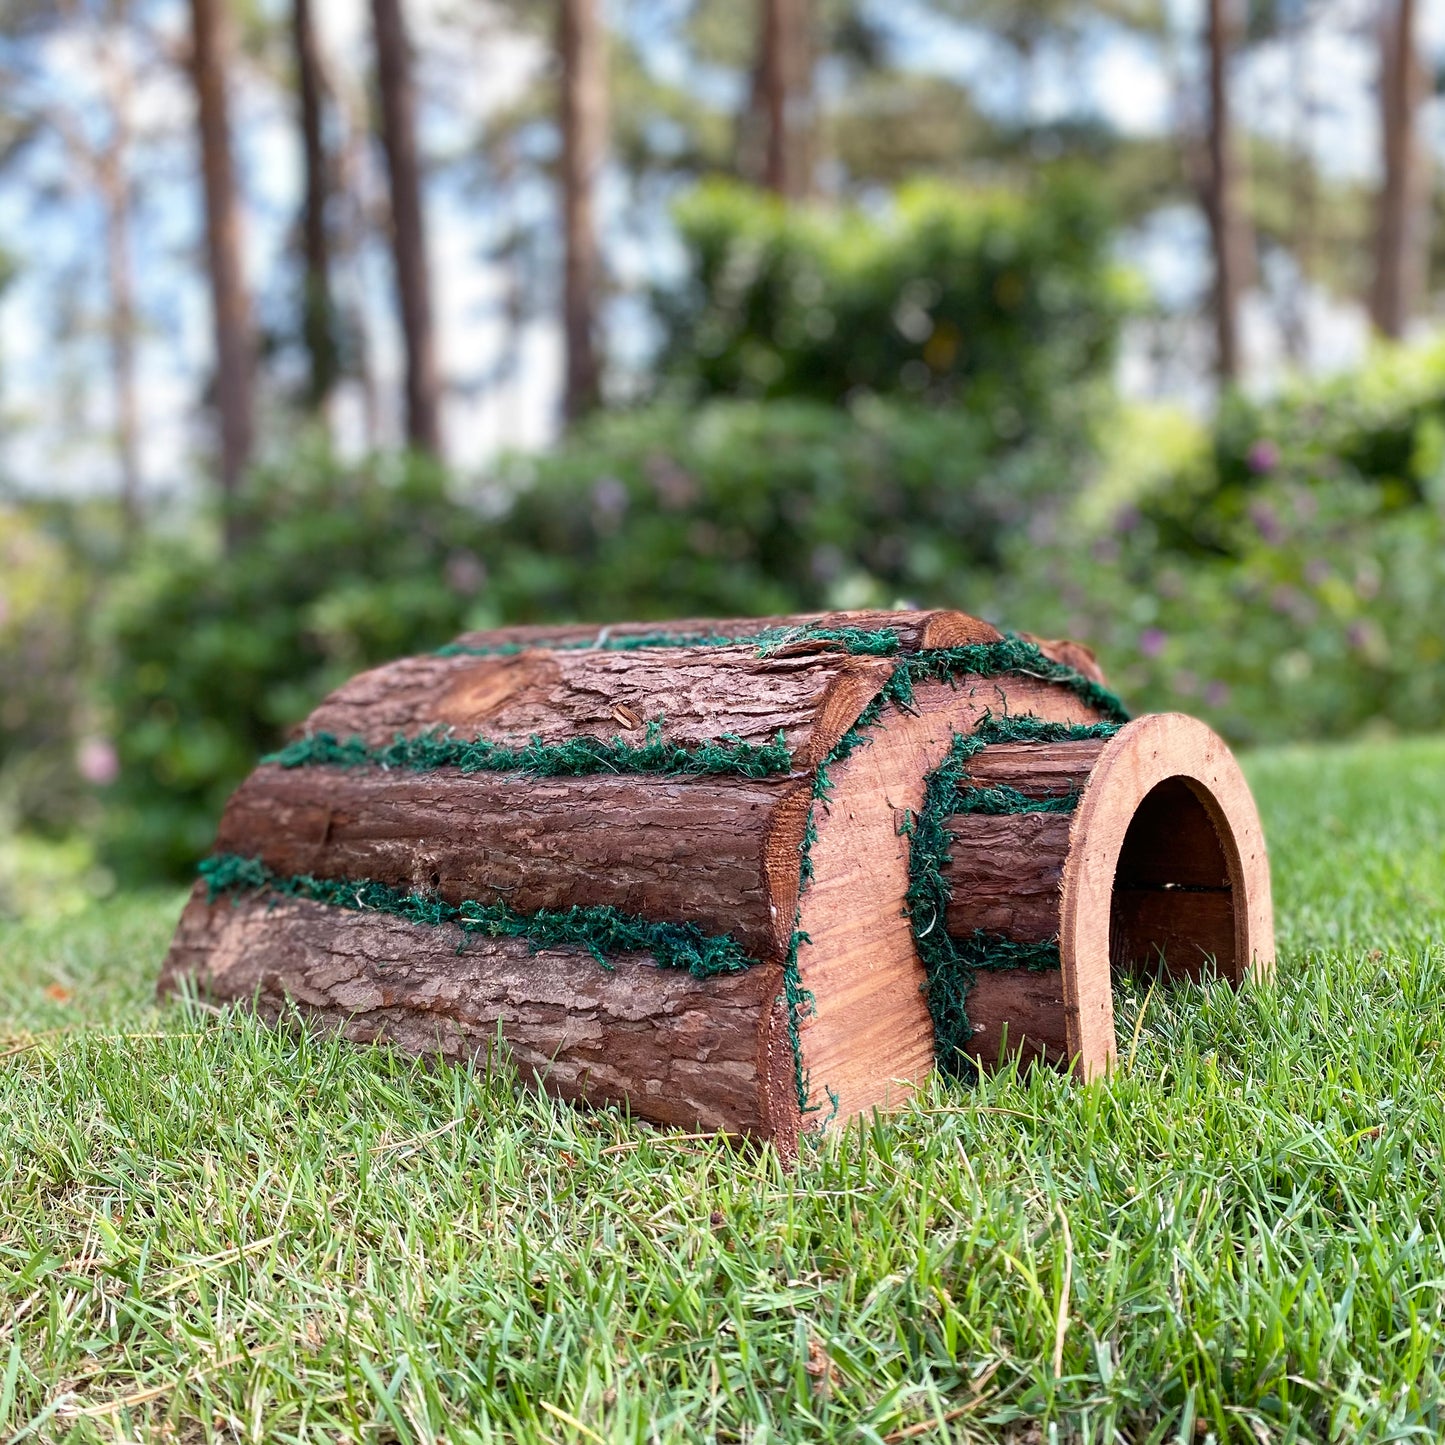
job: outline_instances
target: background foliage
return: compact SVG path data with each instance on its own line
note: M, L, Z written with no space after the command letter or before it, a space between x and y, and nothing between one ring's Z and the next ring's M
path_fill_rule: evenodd
M1007 624L1089 640L1135 708L1181 707L1203 715L1237 741L1434 728L1445 710L1445 347L1381 351L1363 371L1256 401L1231 396L1211 429L1174 412L1119 404L1109 390L1114 346L1129 290L1112 272L1105 224L1068 184L979 197L920 189L887 225L847 211L826 217L713 186L682 210L692 261L659 309L672 337L652 402L593 416L549 454L511 457L470 479L413 456L343 465L320 443L304 443L249 483L234 550L221 556L208 529L178 529L122 556L86 509L13 507L6 515L0 632L0 802L12 827L57 846L81 828L124 882L184 875L206 848L227 792L333 686L362 667L498 621L731 614L879 605L960 605ZM953 328L971 339L967 347L930 349Z

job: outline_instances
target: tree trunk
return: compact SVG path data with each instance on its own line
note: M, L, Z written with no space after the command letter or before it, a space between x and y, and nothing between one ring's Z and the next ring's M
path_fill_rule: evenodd
M600 281L600 262L594 198L604 156L607 127L606 42L599 0L562 0L559 31L561 69L562 195L565 244L564 331L566 348L564 414L570 423L595 407L599 399L599 366L597 352L597 305Z
M112 18L118 28L111 33L107 63L111 124L108 143L99 157L98 178L106 213L106 245L109 300L108 335L114 394L117 457L120 471L122 520L127 539L133 538L140 525L142 487L139 440L139 416L136 368L136 319L131 228L132 217L129 170L131 131L131 89L129 64L120 47L120 28L127 19L125 6L116 5Z
M416 137L412 58L400 0L371 0L382 117L382 137L389 170L393 249L399 307L406 352L406 401L408 442L414 447L435 456L441 456L439 382L435 355L429 274Z
M761 30L763 106L767 121L767 140L764 175L766 188L788 200L804 200L811 192L811 166L812 56L809 0L762 0Z
M217 364L216 393L221 433L221 476L228 542L234 540L236 495L253 446L253 377L254 355L250 308L243 271L240 212L233 166L227 92L230 41L225 0L191 0L193 31L192 73L196 91L205 201L208 262L213 305Z
M328 223L329 163L323 130L324 69L312 13L312 0L293 0L293 39L300 106L300 121L305 179L302 224L303 262L303 333L311 367L307 399L312 410L324 413L338 378L339 364L335 314L331 292Z
M1417 133L1417 113L1426 89L1426 78L1415 38L1415 0L1395 0L1385 5L1380 28L1381 48L1380 86L1383 175L1376 218L1375 273L1370 312L1377 331L1393 339L1402 338L1425 290L1428 255L1428 161Z
M1229 66L1235 44L1236 28L1233 0L1208 0L1209 102L1208 136L1209 168L1206 210L1210 229L1214 261L1213 307L1216 337L1216 371L1222 384L1232 383L1238 376L1241 362L1238 323L1239 300L1245 266L1242 220L1239 214L1239 169L1232 131L1229 89Z

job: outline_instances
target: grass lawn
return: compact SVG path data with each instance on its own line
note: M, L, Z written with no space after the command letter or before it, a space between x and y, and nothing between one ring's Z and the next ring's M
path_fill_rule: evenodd
M384 1054L266 1032L247 1020L153 1006L151 985L180 897L124 899L66 921L0 927L0 1439L753 1440L1267 1441L1445 1439L1445 952L1445 741L1272 752L1249 762L1274 852L1282 966L1275 986L1132 996L1121 1004L1122 1066L1107 1084L1088 1089L1049 1074L995 1077L977 1089L938 1086L890 1121L839 1131L789 1175L761 1155L515 1094L508 1078L428 1071Z

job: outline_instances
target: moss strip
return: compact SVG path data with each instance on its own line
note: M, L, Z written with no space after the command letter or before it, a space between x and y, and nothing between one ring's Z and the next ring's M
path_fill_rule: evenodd
M528 650L581 651L629 651L662 648L736 646L755 646L765 655L794 642L836 643L847 653L887 657L898 653L902 643L893 629L832 628L811 624L796 627L775 627L735 636L712 633L686 633L662 631L612 636L604 627L592 638L565 641L479 645L452 643L437 650L437 656L512 656Z
M413 923L432 925L455 923L466 933L525 939L533 950L569 945L584 947L601 966L610 969L608 954L648 952L661 967L684 970L698 978L741 972L754 963L731 935L708 935L692 923L658 923L604 905L519 913L503 903L483 903L469 899L454 905L431 893L407 893L376 881L323 879L307 875L282 876L273 872L258 858L223 853L204 860L199 869L212 900L224 894L265 892L277 899L304 899L355 911L387 913Z
M465 740L435 728L412 739L399 735L386 747L371 747L357 736L344 742L325 732L301 738L262 760L288 768L308 766L377 767L423 771L455 766L462 772L520 772L538 776L580 776L611 772L683 775L735 775L756 778L791 772L794 758L780 731L770 744L751 744L730 733L692 748L663 739L659 721L649 722L642 743L632 744L615 735L610 741L585 735L548 745L535 736L519 747L481 739Z
M983 933L961 942L948 934L945 917L952 892L945 871L953 838L945 823L971 793L989 795L990 812L1035 811L1043 801L1065 811L1077 802L1077 793L1050 800L1035 799L1011 789L970 790L966 785L969 761L990 744L1010 742L1058 742L1112 737L1119 729L1119 723L1071 725L1029 717L987 717L971 735L956 734L945 758L926 779L923 807L910 825L910 882L906 903L915 940L926 973L928 1002L934 1026L939 1070L954 1077L971 1080L975 1072L965 1050L974 1033L966 1009L967 997L978 971L1059 967L1058 940L1026 945Z

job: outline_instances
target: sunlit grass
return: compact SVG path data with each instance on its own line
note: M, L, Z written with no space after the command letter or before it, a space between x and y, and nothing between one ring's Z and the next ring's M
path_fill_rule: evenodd
M1085 1441L1438 1439L1445 1435L1445 1243L1440 1232L1445 1130L1445 742L1260 755L1250 765L1274 851L1282 966L1275 986L1129 995L1120 1001L1125 1060L1108 1085L1086 1089L1047 1073L996 1076L977 1089L937 1086L895 1119L839 1132L789 1175L768 1156L573 1110L513 1089L510 1079L415 1067L379 1051L267 1031L246 1018L153 1007L150 990L179 897L120 900L68 920L0 928L0 1433L72 1439L662 1440L695 1438L986 1439Z

